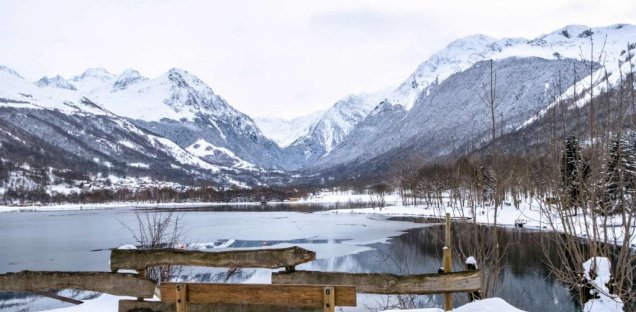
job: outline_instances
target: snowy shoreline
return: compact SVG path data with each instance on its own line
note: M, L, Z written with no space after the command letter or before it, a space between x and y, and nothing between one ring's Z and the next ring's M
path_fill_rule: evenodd
M253 202L172 202L161 203L140 202L130 201L132 202L113 202L82 204L73 203L59 204L46 204L40 205L34 204L21 206L19 205L0 205L0 213L7 212L39 212L62 211L85 210L98 210L128 208L156 208L160 209L183 208L198 208L220 206L259 206L263 204L259 201ZM299 199L294 201L268 201L266 205L285 205L330 204L336 205L343 204L367 204L371 207L371 201L369 195L363 194L353 194L345 192L343 193L334 193L322 194ZM398 203L395 198L387 202Z
M40 205L12 206L0 206L0 213L21 212L40 212L63 211L96 210L118 209L127 208L140 208L144 209L148 208L167 209L192 208L199 208L219 206L257 206L264 205L260 202L192 202L170 203L124 202L110 202L106 203L84 204L62 204ZM267 205L324 204L320 202L267 202Z
M399 205L373 208L335 209L324 213L331 213L374 214L395 217L420 217L444 220L446 211L450 213L453 220L464 220L465 222L472 223L472 211L465 211L469 209L454 209L442 207L430 207L426 205L407 206ZM563 226L561 222L556 216L548 216L538 208L529 204L523 205L518 209L511 206L505 206L499 209L497 220L497 227L502 228L516 228L519 222L523 222L523 229L543 231L549 232L553 230L550 225L548 218L553 218L552 221L557 227ZM485 209L480 206L477 210L476 223L480 225L492 226L494 218L492 209ZM609 233L615 242L620 245L623 243L622 237L623 225L615 222L610 222ZM636 237L632 237L630 244L631 249L636 249ZM582 236L583 240L588 237Z
M17 212L40 212L63 211L96 210L116 209L127 208L195 208L212 206L233 205L259 205L262 203L256 202L244 202L236 203L214 202L195 202L173 203L160 203L126 202L110 202L106 203L84 204L63 204L41 205L13 206L0 206L0 213Z

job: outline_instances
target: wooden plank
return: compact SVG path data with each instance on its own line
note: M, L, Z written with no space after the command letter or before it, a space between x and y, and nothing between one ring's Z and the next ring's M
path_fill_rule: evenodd
M317 286L309 285L282 285L260 284L219 284L197 283L188 283L186 296L189 303L235 304L262 304L277 305L295 307L311 307L322 308L324 299L323 296L323 289L324 285ZM352 286L337 286L335 289L335 304L338 306L356 306L356 289ZM160 287L161 289L161 300L167 302L175 302L176 298L174 289L175 283L162 283Z
M175 285L176 303L176 312L187 312L187 305L186 307L187 299L187 288L186 284L182 283L180 283Z
M323 312L323 308L304 308L270 305L252 305L230 304L187 304L188 312L272 312ZM176 304L158 301L119 300L119 312L176 312Z
M329 272L305 271L290 272L292 273L278 272L272 274L272 284L294 284L327 285L353 285L359 293L384 294L431 294L449 292L464 292L481 290L481 282L482 276L480 271L469 271L444 274L400 275L381 273L351 273Z
M322 312L335 312L335 289L333 286L323 287L323 303L324 303L323 307L324 311Z
M17 292L47 292L51 290L72 289L93 291L115 295L145 298L153 298L155 286L151 281L140 278L135 274L124 274L105 272L65 272L43 271L23 271L16 273L12 273L0 274L0 291Z
M125 269L142 270L148 267L167 265L202 266L207 267L252 268L267 268L271 269L278 268L290 267L315 260L316 253L299 247L291 247L280 249L240 250L234 251L212 252L172 249L137 250L115 249L111 251L111 270L116 271L120 269Z

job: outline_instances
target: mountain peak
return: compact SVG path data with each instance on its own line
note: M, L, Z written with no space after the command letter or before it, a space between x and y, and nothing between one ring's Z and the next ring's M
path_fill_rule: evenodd
M143 77L138 71L132 68L128 68L126 69L117 77L134 76L139 76Z
M175 87L179 89L184 89L179 92L182 92L187 89L198 93L205 98L210 98L216 96L213 91L208 85L195 75L191 73L186 70L178 68L172 68L161 77L160 78L166 79Z
M192 86L206 86L204 82L195 75L191 73L186 70L178 68L171 68L165 75L168 79L176 83L181 87L186 86L181 84L186 84Z
M167 73L171 73L185 75L193 75L187 71L187 70L175 67L173 67L169 69Z
M77 88L61 76L57 74L57 76L50 78L46 76L43 77L39 80L35 82L36 85L40 87L52 87L65 89L72 90L77 90Z
M98 67L96 68L89 68L84 71L81 75L73 77L72 80L75 81L89 79L96 79L101 81L105 81L113 78L116 77L104 68Z
M124 89L130 85L134 84L141 81L145 80L147 79L137 71L131 68L128 68L121 73L113 84L113 91L121 90Z

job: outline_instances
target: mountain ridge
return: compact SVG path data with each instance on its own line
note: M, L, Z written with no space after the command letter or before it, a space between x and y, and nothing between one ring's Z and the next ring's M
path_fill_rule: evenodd
M149 172L158 157L165 160L166 165L160 167L177 175L191 174L216 181L221 185L260 185L259 176L267 176L268 172L296 171L300 174L316 174L351 164L362 166L368 161L383 162L408 157L405 153L425 155L429 158L442 157L473 140L481 144L489 140L484 132L483 105L476 98L485 81L486 61L493 58L496 70L508 84L499 90L515 100L507 99L502 103L499 120L505 124L504 135L531 123L553 104L547 92L557 84L556 75L561 75L566 82L560 96L577 96L583 99L590 88L597 95L604 86L595 82L607 71L610 83L616 83L618 70L625 70L626 60L633 55L635 46L626 46L629 39L636 38L636 26L624 24L592 28L579 25L570 25L532 39L514 38L498 39L478 34L455 40L418 65L415 71L395 88L385 92L353 94L337 101L327 110L285 123L278 121L272 122L287 128L262 130L263 120L253 118L237 110L198 77L186 70L174 68L155 78L148 78L130 67L116 75L103 68L90 68L68 79L59 76L45 77L35 82L28 81L8 67L0 65L0 143L17 150L27 150L28 141L46 142L46 133L29 125L33 124L53 132L55 139L46 145L46 151L63 150L94 164L86 167L107 168L115 162L118 172L127 172L134 163L138 172ZM590 49L590 40L605 48L602 58L607 61L604 68L584 66L588 61L578 59L580 52ZM577 76L571 76L571 68L577 68ZM80 134L87 131L94 133L83 138ZM91 118L97 121L82 128L81 123L91 123ZM121 162L113 155L121 155ZM470 130L466 126L475 123Z

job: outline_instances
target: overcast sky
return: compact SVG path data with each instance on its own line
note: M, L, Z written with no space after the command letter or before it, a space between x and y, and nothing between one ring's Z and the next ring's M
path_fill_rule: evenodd
M636 23L636 0L603 0L451 1L414 1L388 0L382 1L310 0L268 1L261 0L195 1L184 0L120 1L60 0L52 1L0 0L0 64L13 68L28 79L35 80L44 75L61 75L68 78L83 72L87 67L103 67L116 74L130 67L149 77L156 77L173 67L183 68L198 76L236 108L252 116L293 117L329 107L337 100L351 93L380 90L400 84L426 58L455 39L480 32L495 37L521 37L532 38L570 24L598 26L620 23Z

